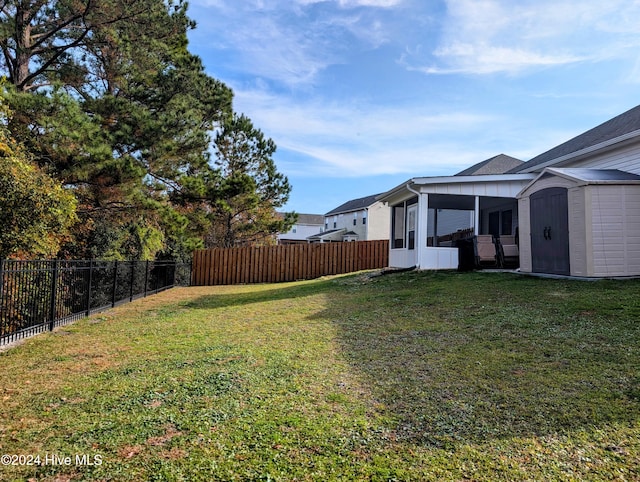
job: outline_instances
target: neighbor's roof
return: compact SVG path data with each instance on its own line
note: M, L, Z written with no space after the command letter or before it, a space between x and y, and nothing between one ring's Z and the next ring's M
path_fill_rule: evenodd
M318 225L320 226L324 225L324 215L318 214L304 214L298 213L298 216L296 224L301 225ZM279 212L275 214L280 218L283 219L285 218L285 213Z
M320 214L298 214L297 224L314 225L324 225L324 216Z
M339 235L342 235L346 230L346 228L342 228L338 229L330 230L322 232L321 232L311 236L309 236L305 239L309 240L329 238L333 238Z
M523 161L504 154L500 154L491 158L476 164L454 175L457 176L478 175L493 174L503 174L525 163Z
M583 151L587 152L619 142L640 135L640 105L595 127L531 159L519 167L512 169L509 173L530 172L538 170L545 165L553 165L562 161L567 158L574 157Z
M376 202L376 197L380 196L383 193L368 196L348 201L334 209L326 213L325 216L327 216L360 210L366 208L370 206Z

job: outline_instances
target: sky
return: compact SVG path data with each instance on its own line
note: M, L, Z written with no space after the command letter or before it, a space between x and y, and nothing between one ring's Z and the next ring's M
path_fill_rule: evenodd
M279 147L274 156L278 170L289 178L292 188L288 203L279 210L323 214L349 200L387 191L413 177L452 175L476 163L503 153L525 161L639 104L640 99L640 0L341 0L190 0L189 15L198 25L189 35L189 51L201 57L208 74L222 81L234 91L234 111L244 114Z

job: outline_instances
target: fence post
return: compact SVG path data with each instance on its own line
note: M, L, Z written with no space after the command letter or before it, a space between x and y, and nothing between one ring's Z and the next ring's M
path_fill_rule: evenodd
M89 275L87 293L87 304L86 315L90 317L91 311L91 293L92 289L93 271L93 259L91 259L89 263Z
M117 278L118 270L118 260L116 260L114 264L114 273L112 289L112 307L115 307L116 299Z
M3 300L4 288L4 281L5 265L5 261L4 259L0 259L0 310L1 312L1 308L4 304L2 300Z
M135 271L135 265L136 263L133 259L131 262L131 266L130 287L130 297L129 301L132 302L133 300L134 283Z
M149 274L149 260L146 260L145 266L145 270L144 289L144 297L148 296L147 295L147 289Z
M51 291L50 312L50 316L49 331L53 331L55 323L56 315L57 293L57 283L59 268L59 261L57 258L54 262L54 267L52 276Z
M5 324L7 317L3 314L3 310L5 306L4 297L4 287L5 265L5 260L0 258L0 337L5 336Z

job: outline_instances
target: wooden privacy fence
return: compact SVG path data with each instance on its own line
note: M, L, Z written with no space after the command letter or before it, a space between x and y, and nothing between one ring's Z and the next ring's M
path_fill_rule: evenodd
M389 251L389 240L379 241L365 241L254 247L218 248L195 251L193 256L192 285L201 286L279 282L312 279L327 275L347 273L362 270L388 267Z

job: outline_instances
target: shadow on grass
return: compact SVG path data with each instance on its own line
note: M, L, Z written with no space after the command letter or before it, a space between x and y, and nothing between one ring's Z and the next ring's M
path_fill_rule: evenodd
M373 410L382 411L394 421L390 431L397 440L444 448L508 437L545 436L615 424L637 424L640 416L640 332L639 281L590 283L518 277L510 274L454 273L410 273L373 278L360 275L300 285L288 285L245 294L207 296L188 304L189 308L204 309L297 298L321 293L327 298L325 309L311 318L328 322L335 328L342 354L362 382L369 387L374 399L365 401Z
M239 306L245 306L251 304L286 300L306 297L324 293L329 293L335 290L335 281L331 279L327 280L316 280L312 284L306 283L301 284L296 282L290 283L255 285L263 289L252 289L245 293L234 291L234 294L218 294L203 296L182 304L185 308L207 310Z

